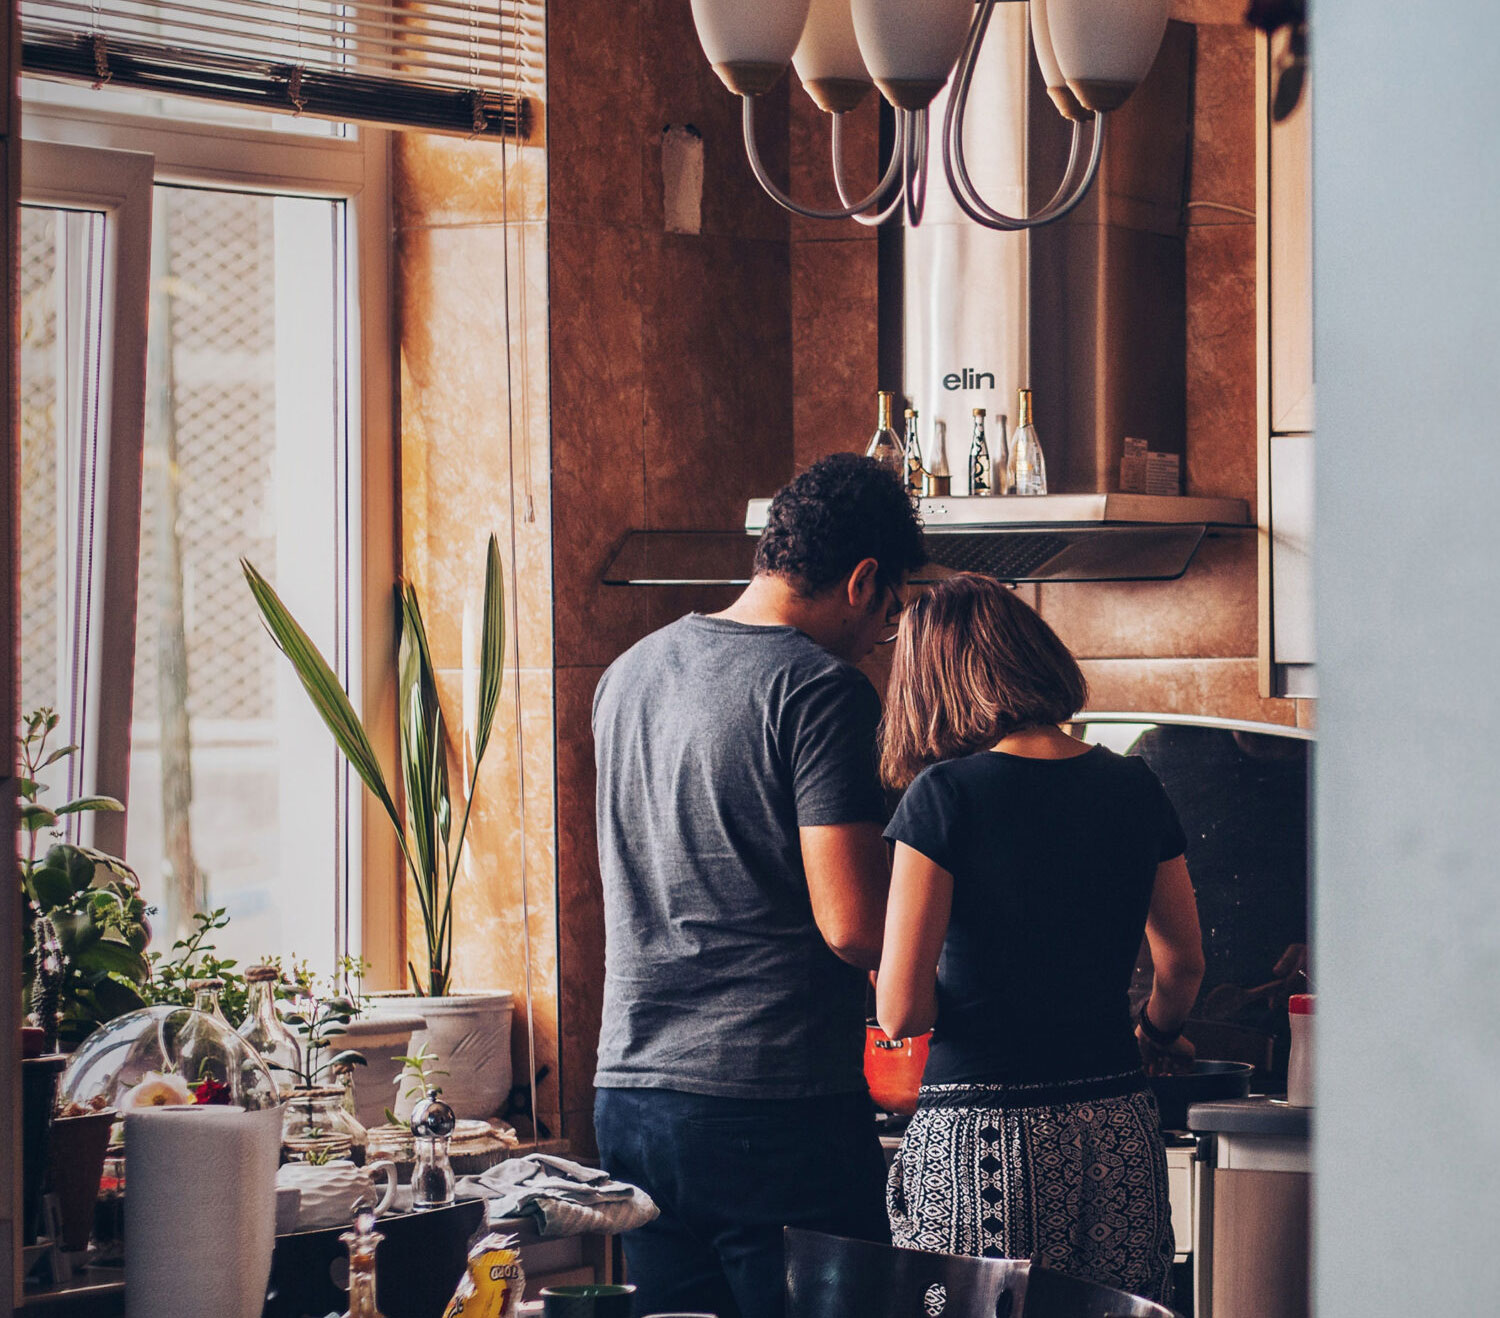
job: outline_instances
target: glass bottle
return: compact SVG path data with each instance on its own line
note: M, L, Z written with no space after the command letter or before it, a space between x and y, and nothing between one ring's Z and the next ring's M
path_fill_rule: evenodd
M224 980L217 978L204 978L190 981L187 987L194 993L193 1009L213 1017L228 1028L229 1023L224 1015L219 1002L219 996L224 987Z
M449 1156L450 1138L456 1125L454 1110L440 1098L440 1089L432 1088L414 1107L410 1124L415 1143L415 1163L411 1178L413 1207L419 1209L445 1206L454 1200L455 1179Z
M279 976L279 970L273 965L255 965L246 971L248 987L247 1015L238 1032L259 1054L271 1070L279 1092L286 1097L295 1086L301 1069L301 1048L296 1036L285 1023L276 1009L274 992Z
M923 491L924 480L926 475L918 430L918 412L912 408L906 408L905 413L905 456L906 488L909 495L920 496Z
M893 393L889 391L878 391L878 425L865 450L865 457L873 459L905 482L906 474L906 460L901 441L892 428L892 411Z
M932 434L932 454L927 463L923 493L928 497L944 497L951 494L951 477L946 456L946 423L939 419L934 422Z
M1032 391L1028 389L1019 389L1018 425L1011 439L1009 463L1009 483L1015 495L1046 495L1047 484L1044 454L1033 422Z
M994 450L992 467L994 492L999 495L1005 495L1013 493L1009 469L1010 450L1007 438L1008 417L1004 414L998 414L997 440Z
M985 420L986 412L984 408L974 408L973 413L973 428L969 458L969 495L978 497L993 495L991 458L985 433Z
M239 1104L239 1079L228 1064L218 1037L219 1031L205 1017L226 1031L232 1030L218 1001L224 984L220 978L201 978L188 981L187 988L193 993L192 1014L188 1015L175 1042L177 1069L193 1090L197 1102Z
M367 1208L363 1208L357 1213L352 1230L341 1235L339 1240L347 1246L349 1254L349 1306L342 1318L384 1318L377 1306L376 1255L378 1246L385 1237L375 1229L376 1219L374 1212Z

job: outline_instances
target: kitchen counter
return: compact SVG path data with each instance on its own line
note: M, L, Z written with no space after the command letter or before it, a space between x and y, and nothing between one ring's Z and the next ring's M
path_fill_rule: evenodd
M1311 1109L1289 1105L1282 1099L1259 1095L1241 1099L1196 1103L1188 1108L1188 1128L1195 1132L1262 1136L1286 1138L1308 1138L1311 1128Z

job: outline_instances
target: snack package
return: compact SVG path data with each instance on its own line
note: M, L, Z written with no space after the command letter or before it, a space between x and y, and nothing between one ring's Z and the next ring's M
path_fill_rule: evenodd
M526 1285L516 1236L492 1232L482 1236L469 1250L466 1271L444 1313L444 1318L515 1318Z

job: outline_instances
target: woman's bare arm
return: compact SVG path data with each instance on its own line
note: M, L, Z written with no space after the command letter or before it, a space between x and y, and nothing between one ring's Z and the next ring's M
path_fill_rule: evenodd
M1146 935L1154 967L1153 989L1147 1005L1147 1016L1156 1029L1169 1033L1179 1030L1194 1004L1204 973L1205 963L1195 897L1184 857L1176 857L1158 865L1146 925Z
M898 842L895 848L882 954L876 988L877 1018L885 1034L894 1039L925 1033L935 1024L937 966L952 909L952 874L913 848Z

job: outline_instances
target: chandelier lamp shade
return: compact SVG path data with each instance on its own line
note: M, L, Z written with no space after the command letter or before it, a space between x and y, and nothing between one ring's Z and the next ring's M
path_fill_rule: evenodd
M803 217L880 224L902 209L909 225L921 223L928 173L928 118L933 100L949 86L941 133L942 171L958 205L976 224L1015 232L1059 220L1083 200L1097 175L1104 139L1104 115L1123 104L1152 67L1165 32L1170 0L863 0L692 0L692 13L706 57L728 89L743 98L742 116L747 158L760 184L781 206ZM984 202L970 178L964 155L964 128L970 88L996 3L1029 3L1031 44L1051 101L1073 128L1067 163L1055 195L1028 216L1008 216ZM807 94L831 119L832 166L840 207L818 208L793 201L767 173L756 146L754 100L777 83L791 62ZM863 101L873 85L895 110L892 151L880 180L867 196L851 199L842 153L842 117Z

